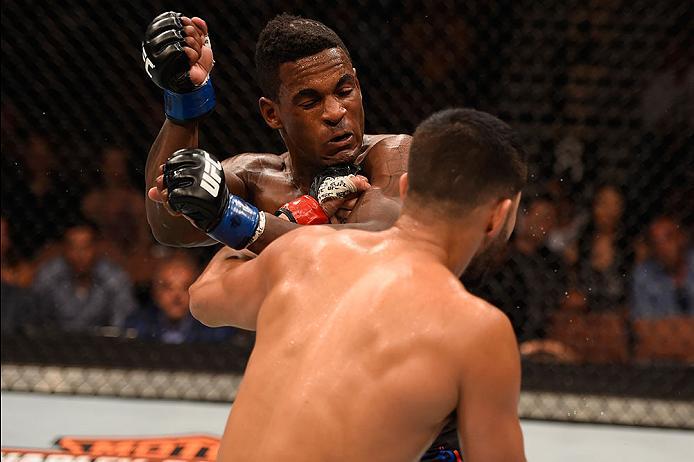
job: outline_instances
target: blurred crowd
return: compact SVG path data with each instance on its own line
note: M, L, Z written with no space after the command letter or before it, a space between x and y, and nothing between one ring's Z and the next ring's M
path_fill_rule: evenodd
M465 286L499 306L512 320L524 355L566 362L694 361L694 273L691 235L694 224L694 71L689 44L690 19L681 2L432 2L395 4L370 1L368 16L350 3L331 9L293 6L286 9L324 20L341 34L353 53L364 95L368 132L407 132L429 113L450 105L466 105L499 115L525 136L532 170L515 233L498 266L483 282L462 280ZM107 325L126 335L167 342L223 341L235 335L232 329L207 329L189 317L186 289L210 254L210 249L178 251L155 244L144 217L143 157L162 120L161 93L146 79L132 41L160 9L155 3L99 16L84 15L84 28L73 28L74 10L68 7L49 15L26 15L16 7L7 10L21 20L7 22L10 29L36 31L29 40L3 48L3 57L14 72L3 73L2 142L2 332L43 328L93 332ZM258 91L253 85L252 58L258 31L279 6L272 4L238 3L233 15L223 14L229 2L207 2L196 6L215 32L215 55L220 62L215 80L219 101L217 110L205 123L203 145L215 153L280 150L281 139L269 132L256 112ZM66 29L81 43L111 42L112 47L90 46L75 54L51 38Z
M51 145L41 135L30 135L22 151L24 155L11 161L15 169L10 175L3 172L3 203L1 223L2 263L2 333L33 329L98 334L107 328L110 336L114 331L124 336L175 344L194 342L225 342L235 335L232 328L208 328L193 318L188 308L188 288L200 272L199 253L183 251L156 245L146 222L143 192L134 186L129 173L127 151L114 146L106 147L101 154L98 175L91 189L81 188L59 169Z
M576 201L560 179L532 184L527 191L512 241L483 281L465 285L504 310L514 324L523 355L569 362L614 362L655 360L694 361L694 253L689 230L681 222L681 216L663 211L634 231L624 226L628 209L623 189L607 182L596 186L586 207ZM9 175L3 168L2 249L2 332L47 328L69 332L97 332L104 328L116 328L122 335L167 343L224 342L234 336L234 328L207 328L191 317L188 307L188 290L209 253L158 246L151 236L144 212L144 192L135 185L129 170L129 152L116 146L106 146L97 160L92 186L77 186L62 174L49 141L37 134L29 136L16 158L10 153L2 157L15 168Z
M676 213L662 212L634 232L625 227L626 201L622 189L614 184L598 185L587 208L578 208L558 181L550 181L537 192L525 198L514 235L505 255L499 255L499 270L481 284L472 284L470 288L505 311L515 327L523 355L568 362L622 362L630 360L665 360L694 362L694 249L690 240L691 230L685 227Z

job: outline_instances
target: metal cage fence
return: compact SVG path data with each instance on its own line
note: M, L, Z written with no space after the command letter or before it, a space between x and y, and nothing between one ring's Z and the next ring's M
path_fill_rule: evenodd
M524 355L540 368L524 398L528 417L562 418L565 407L576 409L570 389L551 380L554 375L580 371L600 387L576 392L628 400L615 407L600 404L587 420L693 427L692 409L680 407L693 395L677 374L690 374L694 355L693 299L677 304L678 313L635 315L634 274L658 254L650 237L652 221L665 214L685 237L692 234L694 168L691 38L691 5L684 1L517 1L427 2L380 0L346 2L136 1L67 0L59 4L47 1L9 0L2 2L2 211L12 248L3 251L3 271L24 261L35 267L54 255L65 229L90 210L86 198L114 174L107 162L125 162L125 183L142 196L145 156L163 120L161 91L148 81L141 65L140 40L149 21L161 11L176 10L208 20L216 63L213 74L219 102L216 111L203 122L201 145L222 157L243 152L283 152L282 140L266 127L258 112L253 54L257 35L270 17L285 11L321 20L338 32L350 50L363 90L368 132L411 133L418 122L433 111L451 106L471 106L499 115L522 134L531 160L531 172L516 240L510 245L506 263L484 283L468 282L470 288L495 302L513 321ZM3 342L3 389L58 390L20 380L22 367L50 367L39 336L27 333L33 342ZM157 253L143 217L136 222L116 218L111 234L125 252L136 234L147 252ZM653 388L639 393L641 401L630 405L628 389L611 385L600 365L617 365L624 374ZM137 260L130 275L145 299L150 281L136 270L144 264ZM599 221L611 213L615 234L605 241ZM31 275L7 282L31 290ZM538 393L553 393L542 382L555 385L556 394L537 402ZM671 417L651 420L655 407ZM679 371L658 380L664 366ZM60 389L78 393L79 385ZM85 367L100 367L90 359Z

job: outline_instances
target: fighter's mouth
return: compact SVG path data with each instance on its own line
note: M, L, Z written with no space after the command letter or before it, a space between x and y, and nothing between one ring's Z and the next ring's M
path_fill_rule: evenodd
M351 132L346 132L342 134L334 137L329 140L330 143L341 143L349 140L353 136Z

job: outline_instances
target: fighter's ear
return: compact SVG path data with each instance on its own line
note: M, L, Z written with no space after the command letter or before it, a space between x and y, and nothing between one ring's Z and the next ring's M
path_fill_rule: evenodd
M402 174L399 180L399 193L401 201L404 201L405 197L406 197L409 184L408 181L408 174L407 172Z
M280 129L283 127L278 108L276 103L270 99L262 96L259 100L259 107L261 114L269 127L273 129Z
M490 240L495 239L500 233L504 232L509 214L514 209L514 201L510 199L502 199L494 205L489 216L485 235Z

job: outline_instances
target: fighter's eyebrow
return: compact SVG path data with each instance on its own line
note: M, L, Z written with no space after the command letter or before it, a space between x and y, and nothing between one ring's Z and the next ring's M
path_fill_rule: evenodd
M354 84L355 80L353 75L351 74L344 74L339 80L336 85L334 89L338 89L342 86L347 83Z

